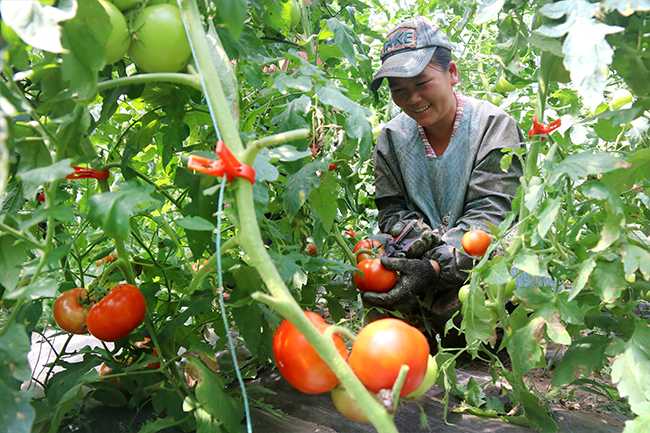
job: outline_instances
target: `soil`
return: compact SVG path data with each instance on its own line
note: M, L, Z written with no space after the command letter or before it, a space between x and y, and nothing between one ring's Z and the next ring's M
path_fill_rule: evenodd
M599 420L603 423L624 429L626 420L632 419L631 414L625 413L625 409L629 410L625 402L621 400L616 400L597 393L607 394L603 389L595 388L590 390L583 386L574 385L566 388L549 397L550 406L558 407L570 411L579 411ZM549 369L533 369L524 379L525 383L530 386L541 395L546 395L553 390L551 383L553 376L553 368ZM484 375L489 376L489 368L488 364L479 360L472 360L460 364L457 366L473 375ZM593 373L587 378L593 381L611 387L615 387L604 370L597 374ZM508 369L508 362L504 364Z

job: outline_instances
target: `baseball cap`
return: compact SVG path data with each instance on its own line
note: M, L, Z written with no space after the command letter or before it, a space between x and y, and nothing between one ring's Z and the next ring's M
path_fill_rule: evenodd
M371 89L376 92L385 77L401 77L406 78L415 76L422 72L430 60L437 47L443 47L451 50L451 45L449 39L442 31L440 27L428 18L421 16L417 16L406 20L389 31L385 42L382 48L380 56L382 64L379 70L373 79Z

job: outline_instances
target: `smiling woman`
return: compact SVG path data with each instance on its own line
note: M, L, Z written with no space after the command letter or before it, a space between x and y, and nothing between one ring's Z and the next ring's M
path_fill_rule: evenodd
M442 333L445 323L460 307L457 294L473 264L472 258L461 250L461 239L464 233L475 228L487 228L486 222L497 226L504 220L516 193L522 171L521 163L515 158L506 171L502 171L500 163L504 150L519 148L524 138L516 122L493 104L458 94L454 89L459 80L458 68L451 54L451 43L440 27L424 16L407 20L391 30L381 51L382 64L373 81L372 88L376 91L387 78L393 101L404 112L386 124L378 137L374 157L376 192L375 200L379 211L379 229L386 234L385 239L406 239L400 247L402 258L382 258L382 263L387 269L400 272L400 276L393 289L385 293L363 293L364 305L399 310L402 314L413 315L412 320L421 323L422 314L416 300L434 299L424 317L438 333ZM418 224L418 235L427 246L415 252L413 235L399 236L414 219Z

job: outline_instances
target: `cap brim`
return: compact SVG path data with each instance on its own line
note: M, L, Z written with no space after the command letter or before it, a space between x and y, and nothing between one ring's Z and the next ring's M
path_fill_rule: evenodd
M405 51L400 53L393 54L384 60L379 70L373 79L371 86L372 91L376 92L381 85L384 78L391 77L409 78L417 75L422 72L430 61L433 54L438 47L434 46L421 49Z

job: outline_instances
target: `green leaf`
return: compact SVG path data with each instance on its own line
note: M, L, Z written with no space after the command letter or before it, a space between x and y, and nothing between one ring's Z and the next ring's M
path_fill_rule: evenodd
M584 374L589 375L594 369L601 370L609 360L606 354L606 349L613 341L608 337L596 334L591 334L584 337L578 338L572 342L571 346L566 352L557 366L554 371L552 382L552 386L561 386L570 383L579 378Z
M216 0L216 7L222 17L228 17L224 21L224 25L229 31L234 39L238 39L244 27L244 22L247 17L247 0Z
M624 214L613 215L609 214L606 219L600 234L600 238L598 244L591 251L596 252L603 251L619 240L622 234L621 229L621 224L624 219Z
M494 285L504 284L509 281L510 275L508 268L505 263L499 262L494 266L490 267L485 275L485 279L484 279L487 284Z
M279 172L277 168L270 162L269 149L264 148L260 151L255 158L253 163L253 167L255 171L255 177L258 182L273 182L277 181L279 176Z
M537 228L540 237L544 237L550 228L553 224L561 207L562 203L557 199L551 199L546 201L544 208L539 217L539 222Z
M123 184L120 191L104 193L93 195L89 203L88 219L102 228L106 236L124 240L129 236L130 232L129 217L136 206L149 202L160 203L150 195L154 192L155 187L150 185L141 185L135 181L131 181Z
M558 427L552 417L546 409L540 402L537 396L527 391L522 390L519 396L525 413L526 419L532 429L538 430L542 433L557 433Z
M11 288L15 287L20 277L22 266L25 259L25 246L21 243L14 244L15 241L9 236L4 236L0 238L0 284L6 288Z
M10 326L5 334L0 340L0 364L9 366L12 373L12 377L19 381L25 381L31 379L31 369L28 360L28 354L30 350L30 340L25 330L24 326L14 323L9 325L5 322L4 326ZM9 383L6 378L0 377L0 383L4 382Z
M533 276L548 276L547 268L539 259L532 250L523 250L513 259L513 266L522 270Z
M311 100L307 95L303 95L298 98L291 101L287 104L277 107L287 107L284 111L271 119L271 124L277 125L274 132L277 133L303 128L309 126L308 121L304 118L307 116L311 106Z
M198 231L214 231L216 227L214 224L198 216L191 216L173 221L179 226L186 229Z
M287 180L288 184L282 194L284 207L289 217L293 217L305 203L307 198L310 194L313 187L318 187L321 182L317 174L318 170L324 171L327 163L321 160L315 160L306 164L297 172L287 176Z
M324 227L327 232L330 232L335 219L337 215L338 208L336 200L338 195L338 191L339 185L335 177L331 175L325 175L317 188L313 188L309 196L310 205L316 212Z
M547 287L540 287L535 286L531 287L518 287L515 292L516 296L529 308L535 310L544 306L554 301L554 294L551 288Z
M513 371L517 376L522 377L538 365L539 361L544 358L544 352L541 343L544 338L544 333L547 321L541 318L534 318L525 326L516 331L507 345L508 351L511 355Z
M474 21L474 24L479 25L496 19L503 8L506 0L487 0L481 2L478 7Z
M583 303L569 302L569 291L564 291L557 294L557 304L563 320L569 324L578 325L582 323L585 317L586 311L590 306Z
M631 408L634 413L639 416L646 417L650 415L650 325L643 321L637 322L637 327L628 342L625 351L619 355L612 365L612 381L616 383L621 397L627 397Z
M357 39L355 35L354 31L351 27L335 18L330 18L326 20L327 27L333 32L335 43L341 50L346 57L352 67L356 69L358 64L354 48L354 44Z
M212 20L208 20L208 31L206 37L213 64L220 78L221 86L235 124L238 124L239 116L239 93L237 78L233 67L226 53L217 33ZM233 37L238 38L242 31L246 14L247 5L246 0L219 0L217 6L220 13L227 14L228 18L225 22L225 25L233 36Z
M16 390L9 388L0 378L0 431L15 433L31 433L33 424L35 417L35 411L30 403L35 394L31 391Z
M55 400L57 401L54 412L54 416L50 428L49 433L56 433L62 420L63 420L65 416L75 404L83 398L82 384L78 383L73 386L62 396L60 400Z
M165 430L180 424L184 421L182 420L177 421L171 418L158 418L154 420L147 420L139 429L138 433L158 433Z
M4 23L12 29L26 44L38 49L54 53L61 53L65 50L61 44L61 27L56 23L71 19L76 15L77 2L61 2L65 8L58 9L51 6L44 6L37 0L24 0L22 1L10 1L0 2L0 14Z
M22 297L34 298L53 298L55 295L59 284L56 280L48 278L39 278L38 280L27 285L19 288L10 292L5 295L5 299L18 299Z
M589 280L590 276L592 272L596 267L596 262L594 258L590 258L581 263L579 268L578 275L571 288L568 300L570 302L576 297L585 286Z
M645 280L650 280L650 253L642 248L633 245L623 244L621 254L623 261L625 278L629 279L638 269Z
M598 200L604 200L608 204L609 208L613 214L622 214L624 211L624 207L623 202L620 196L611 186L599 181L587 181L582 186L582 191L586 197Z
M268 154L269 158L273 159L277 159L281 161L295 161L300 160L311 155L311 150L299 151L295 146L289 145L282 145L268 150Z
M627 165L621 159L613 156L607 153L595 153L592 149L588 151L572 154L559 163L552 174L549 184L554 184L560 176L567 174L572 180L576 181L589 175L593 175L605 173Z
M23 172L17 176L25 182L37 185L42 185L46 183L53 182L54 180L61 179L74 172L74 170L71 166L71 159L65 159L46 167L42 167Z
M59 205L52 208L39 208L34 212L29 220L23 221L19 224L19 229L24 230L42 221L44 221L51 217L55 220L66 222L71 222L75 221L75 216L71 206L63 205Z
M601 3L603 3L605 10L612 10L616 9L620 14L624 16L629 16L635 12L650 11L650 0L605 0Z
M193 357L188 357L188 362L198 368L201 373L201 379L196 388L196 397L197 403L195 416L197 420L198 431L214 432L218 431L219 426L224 426L228 432L235 432L239 431L240 423L243 417L243 408L241 403L225 392L225 387L219 375L211 370L199 360Z
M591 276L590 281L593 287L594 293L606 302L611 302L618 298L623 290L628 286L627 282L619 273L621 270L620 262L610 262L602 260L597 260L597 265Z
M643 416L638 416L631 420L627 420L625 423L625 433L645 433L650 431L650 415L645 415Z

